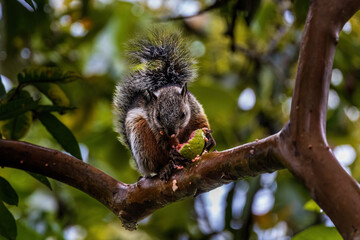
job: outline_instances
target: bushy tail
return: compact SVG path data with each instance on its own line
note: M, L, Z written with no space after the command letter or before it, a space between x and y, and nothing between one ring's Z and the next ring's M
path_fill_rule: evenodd
M147 77L142 80L148 82L146 88L150 90L155 90L160 87L170 84L175 84L182 85L188 81L192 81L196 74L194 66L195 61L191 56L187 46L183 41L179 33L169 33L164 30L154 30L145 36L139 37L129 43L128 48L129 46L128 54L131 62L138 65L139 67L135 72L133 78L137 75L145 76Z
M192 81L196 75L196 70L194 67L195 60L192 58L187 46L182 39L180 33L168 33L167 31L157 29L149 32L148 34L139 36L128 44L128 52L129 59L134 65L133 71L123 81L118 84L114 97L114 111L117 116L116 122L117 130L121 134L120 139L123 143L128 144L125 134L125 116L133 102L139 95L143 95L147 90L154 91L162 87L169 85L177 85L182 86L187 82Z

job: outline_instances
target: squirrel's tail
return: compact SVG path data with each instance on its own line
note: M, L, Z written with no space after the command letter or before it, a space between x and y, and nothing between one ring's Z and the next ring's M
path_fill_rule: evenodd
M128 55L132 63L136 64L134 75L142 75L142 81L147 81L142 83L146 85L147 90L153 91L168 84L184 85L185 83L194 79L196 75L196 70L194 67L195 60L192 58L187 46L182 39L180 32L175 32L169 33L165 30L155 29L145 36L140 36L128 44Z
M116 116L115 121L116 131L120 133L119 140L129 147L129 142L126 136L125 123L126 114L139 96L146 94L147 91L155 91L162 87L170 85L177 85L182 87L185 83L193 80L196 75L196 70L194 66L195 61L191 56L187 46L181 38L180 33L168 33L168 31L156 29L147 34L138 37L128 44L128 55L131 62L135 65L132 72L117 85L113 100L114 112Z

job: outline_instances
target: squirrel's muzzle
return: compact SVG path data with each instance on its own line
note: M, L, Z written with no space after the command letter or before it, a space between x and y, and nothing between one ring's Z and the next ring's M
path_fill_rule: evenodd
M175 130L175 128L170 128L166 129L166 132L169 137L170 137L174 136L174 138L177 134Z

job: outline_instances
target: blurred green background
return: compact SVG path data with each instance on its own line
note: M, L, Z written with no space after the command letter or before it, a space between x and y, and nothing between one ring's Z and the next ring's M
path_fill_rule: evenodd
M189 45L192 55L197 58L198 79L188 87L203 105L207 114L217 142L216 150L222 150L262 138L279 131L288 120L297 66L299 46L309 1L268 0L244 1L185 0L147 0L129 1L101 0L1 0L0 5L0 73L8 92L16 83L16 76L23 68L34 65L55 66L81 73L83 79L62 86L76 110L58 116L64 124L71 129L79 142L84 161L104 171L124 183L135 183L139 175L135 168L128 150L117 141L117 134L113 131L111 103L114 87L130 69L125 57L124 46L128 40L154 26L161 25L169 29L180 29ZM18 224L18 239L178 239L288 239L307 228L318 225L297 236L297 239L319 239L320 235L328 239L341 239L335 229L329 228L332 224L311 199L305 188L286 170L242 180L199 196L195 199L190 198L170 205L156 212L139 224L139 230L130 232L123 229L119 220L107 209L98 202L80 191L58 182L51 180L53 192L20 170L1 168L0 175L8 180L20 196L19 207L9 206ZM329 143L344 168L356 179L360 180L360 132L359 128L360 84L357 80L360 76L360 14L358 13L345 25L340 37L335 57L329 97L327 125ZM22 140L58 150L62 149L40 123L35 119L30 131ZM181 18L195 14L206 8L205 13L191 18ZM30 88L33 97L39 93Z

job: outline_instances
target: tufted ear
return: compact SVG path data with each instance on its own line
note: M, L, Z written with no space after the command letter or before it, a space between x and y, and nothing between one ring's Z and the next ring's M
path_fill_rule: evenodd
M152 91L148 90L147 89L148 96L148 100L149 102L157 99L157 97Z
M182 88L181 93L182 96L184 97L187 93L188 89L187 91L187 83L185 83Z

